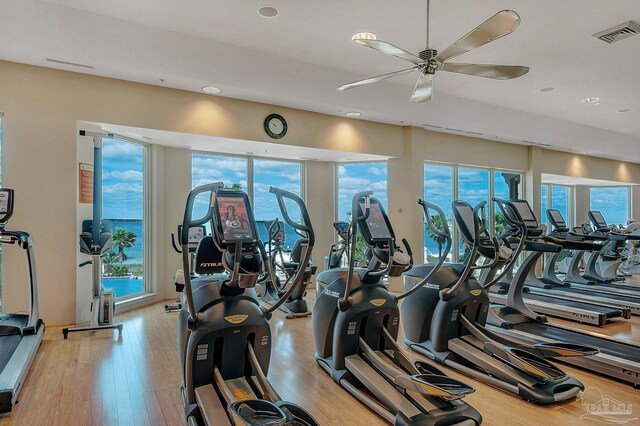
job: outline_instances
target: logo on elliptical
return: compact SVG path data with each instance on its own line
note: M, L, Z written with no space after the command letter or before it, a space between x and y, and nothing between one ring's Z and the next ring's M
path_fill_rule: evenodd
M437 284L427 283L423 286L425 287L434 289L439 290L440 288L441 287Z
M371 304L377 307L379 307L386 303L386 299L374 299L369 301Z
M482 290L478 289L474 290L471 290L470 292L472 295L477 297L478 296L482 293Z
M215 263L217 262L203 262L198 265L202 268L207 268L218 267L222 266L222 264L221 262Z
M245 321L248 317L248 315L230 315L232 316L228 316L224 317L225 320L233 324L239 324Z
M583 319L597 319L593 315L578 313L573 312L572 315L573 317Z

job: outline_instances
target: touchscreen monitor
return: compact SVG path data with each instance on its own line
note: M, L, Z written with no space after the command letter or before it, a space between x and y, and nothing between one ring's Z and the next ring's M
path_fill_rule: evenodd
M512 201L517 210L521 217L524 222L525 226L532 228L538 228L538 223L527 201L521 200L517 201Z
M547 211L550 218L553 223L558 226L564 226L565 224L564 219L560 211L556 209L548 209Z
M247 201L244 196L221 195L217 196L218 216L220 220L219 224L222 229L224 242L249 241L254 241L258 239L255 233L251 215L248 209Z
M370 210L369 215L364 224L367 228L371 240L385 241L393 237L388 227L386 218L378 201L373 198L370 203ZM363 214L365 211L365 203L361 201L360 206Z
M591 214L595 224L600 228L608 227L607 226L606 219L605 221L604 217L600 211L592 211Z

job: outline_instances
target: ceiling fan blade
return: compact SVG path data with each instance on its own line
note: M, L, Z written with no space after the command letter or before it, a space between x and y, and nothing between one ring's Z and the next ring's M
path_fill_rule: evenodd
M357 81L346 84L339 87L336 89L339 91L347 90L356 87L376 82L387 79L393 77L408 73L418 68L416 67L380 75Z
M415 88L410 100L414 103L417 103L429 101L432 99L433 85L433 74L429 74L424 72L421 72L416 84Z
M523 66L493 65L477 64L455 63L445 63L439 68L443 71L446 71L470 75L501 80L511 79L523 76L524 75L529 72L529 67Z
M386 54L394 56L408 61L413 63L417 65L425 62L420 58L416 56L411 53L400 48L385 41L357 38L354 42L371 48Z
M517 28L520 22L520 17L515 11L509 10L502 10L484 22L441 52L435 57L438 61L443 62L486 44L511 33Z

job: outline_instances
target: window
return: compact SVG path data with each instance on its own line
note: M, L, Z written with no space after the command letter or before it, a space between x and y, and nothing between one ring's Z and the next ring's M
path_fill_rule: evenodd
M458 230L452 226L453 220L451 206L452 200L464 200L474 206L483 201L487 201L486 214L491 232L498 234L505 231L507 227L503 217L495 208L494 203L490 200L494 197L508 199L515 197L524 199L523 188L523 175L519 172L458 166L450 164L424 163L424 199L441 207L446 213L453 239L452 257L447 260L457 262L463 259L465 246L459 235ZM438 258L440 249L438 243L425 227L424 240L424 262L433 262Z
M572 207L573 203L572 198L572 187L561 185L541 184L541 209L538 217L539 223L549 225L547 215L547 209L558 209L562 214L568 226L571 226L572 220Z
M625 224L629 216L629 206L630 200L629 191L630 187L594 187L590 188L590 210L600 210L608 224Z
M247 183L248 175L248 162L246 158L238 157L209 155L203 154L192 154L192 188L206 184L222 181L226 187L240 189L247 191L248 187ZM204 193L198 196L194 202L193 218L202 217L206 214L209 205L209 201L206 194ZM211 232L209 223L206 223L207 232Z
M259 234L262 241L268 241L268 231L265 225L265 221L270 221L276 218L283 220L279 207L275 201L275 195L269 192L269 186L275 186L297 194L301 195L302 186L301 163L297 162L278 161L255 159L253 163L253 206ZM284 250L289 250L300 237L291 227L285 224L285 240L283 246ZM299 207L287 205L287 210L295 222L301 220Z
M337 220L344 221L350 221L352 200L354 195L358 192L368 190L373 190L373 197L377 198L381 202L385 209L387 209L387 163L353 163L351 164L342 164L338 166L338 213Z
M105 288L113 288L118 299L145 291L145 250L147 246L145 239L148 234L145 230L145 204L146 168L147 146L120 139L103 139L103 218L112 222L113 251L103 257L104 273L103 284Z
M447 217L447 225L452 233L453 220L451 204L454 198L453 191L454 170L453 166L426 163L424 167L424 199L437 205L442 208ZM445 242L429 232L425 223L424 244L424 262L435 262L439 257ZM440 220L434 218L436 226L441 226ZM451 261L451 252L448 257L448 261Z

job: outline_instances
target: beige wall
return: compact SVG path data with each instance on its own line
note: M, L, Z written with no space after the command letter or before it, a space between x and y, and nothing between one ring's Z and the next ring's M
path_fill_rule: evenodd
M640 183L640 166L578 156L582 168L576 168L573 156L538 149L536 158L531 162L532 149L503 143L326 115L255 103L116 80L4 62L0 62L0 112L4 112L3 157L3 184L16 190L16 210L10 226L31 232L35 239L41 301L41 315L49 325L71 323L84 318L89 283L77 267L79 222L89 215L84 207L77 207L77 160L87 157L87 142L77 137L78 122L99 122L258 141L270 141L262 129L262 121L268 113L279 112L287 117L290 132L280 143L351 152L360 152L390 156L388 181L391 219L395 226L397 237L409 239L419 262L422 243L422 216L414 201L423 194L423 161L428 160L528 171L534 176L544 173L567 174L586 170L590 177ZM191 184L191 154L189 150L152 146L150 155L151 183L150 205L152 228L152 288L162 299L175 296L171 278L181 261L170 245L169 236L181 220L184 201ZM332 226L335 210L335 169L332 163L306 162L306 197L317 237L314 259L319 266L334 237ZM4 306L7 311L26 309L22 253L6 249L4 256Z

